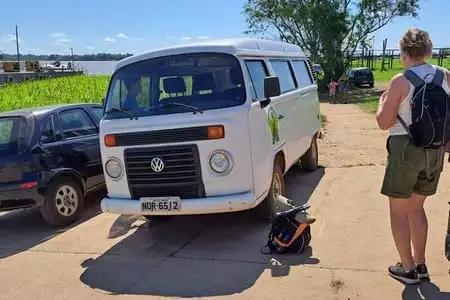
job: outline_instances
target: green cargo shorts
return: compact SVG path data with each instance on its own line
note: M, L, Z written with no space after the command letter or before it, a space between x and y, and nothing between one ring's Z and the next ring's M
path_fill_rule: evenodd
M424 149L416 146L410 143L408 135L389 136L386 145L388 155L386 168L381 191L383 195L393 198L398 198L405 199L410 198L412 193L428 196L435 194L443 167L444 161L444 148L436 149Z

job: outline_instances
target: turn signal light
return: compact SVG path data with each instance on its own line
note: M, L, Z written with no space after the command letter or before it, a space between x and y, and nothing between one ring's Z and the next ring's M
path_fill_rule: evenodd
M113 147L117 146L116 139L115 135L111 134L108 134L104 136L104 143L106 147Z
M224 127L221 125L217 125L215 126L208 126L208 139L220 139L224 138Z

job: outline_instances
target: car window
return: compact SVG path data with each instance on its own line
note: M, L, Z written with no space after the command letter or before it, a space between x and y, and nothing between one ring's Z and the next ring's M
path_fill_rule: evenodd
M0 156L4 156L9 155L16 153L18 145L17 141L18 137L18 129L20 125L20 119L15 117L6 117L4 118L0 118Z
M296 88L295 80L294 80L289 63L289 61L279 60L271 60L271 64L274 71L275 75L279 78L280 84L281 93L287 92L292 90Z
M56 141L55 135L53 115L49 115L43 122L41 127L41 131L40 142L43 144L51 143Z
M93 121L83 109L69 109L61 112L59 117L60 121L63 139L67 139L90 135L97 133L97 129Z
M301 60L296 60L298 61L292 61L292 65L294 70L297 82L298 87L301 88L311 85L313 82L307 65L305 61Z
M92 110L94 114L98 119L99 120L101 120L103 116L103 111L104 111L103 107L93 107Z
M245 63L251 80L252 90L251 89L252 95L252 101L256 101L264 98L264 79L267 75L267 71L265 67L264 61L260 60L247 60Z

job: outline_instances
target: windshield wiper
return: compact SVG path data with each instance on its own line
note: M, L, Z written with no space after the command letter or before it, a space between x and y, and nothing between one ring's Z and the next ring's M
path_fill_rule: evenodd
M118 112L122 112L130 117L130 121L131 120L135 119L136 120L138 119L136 115L131 112L120 108L114 107L113 106L110 110L106 111L106 114L114 111Z
M204 112L200 108L190 105L182 103L176 102L168 102L166 103L162 103L149 107L149 110L153 110L159 108L164 108L174 106L179 106L188 108L194 112L194 114L197 112L202 114Z

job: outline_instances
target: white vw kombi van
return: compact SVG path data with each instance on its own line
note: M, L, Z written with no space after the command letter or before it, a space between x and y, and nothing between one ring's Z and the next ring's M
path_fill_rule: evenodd
M321 124L316 79L309 60L298 46L281 42L257 39L235 39L229 40L211 41L162 49L132 56L119 62L112 76L106 96L104 116L100 125L101 152L108 194L100 203L103 212L152 216L220 213L253 209L261 216L271 218L277 211L277 197L284 193L284 174L297 162L308 171L316 170L318 163L317 139Z

